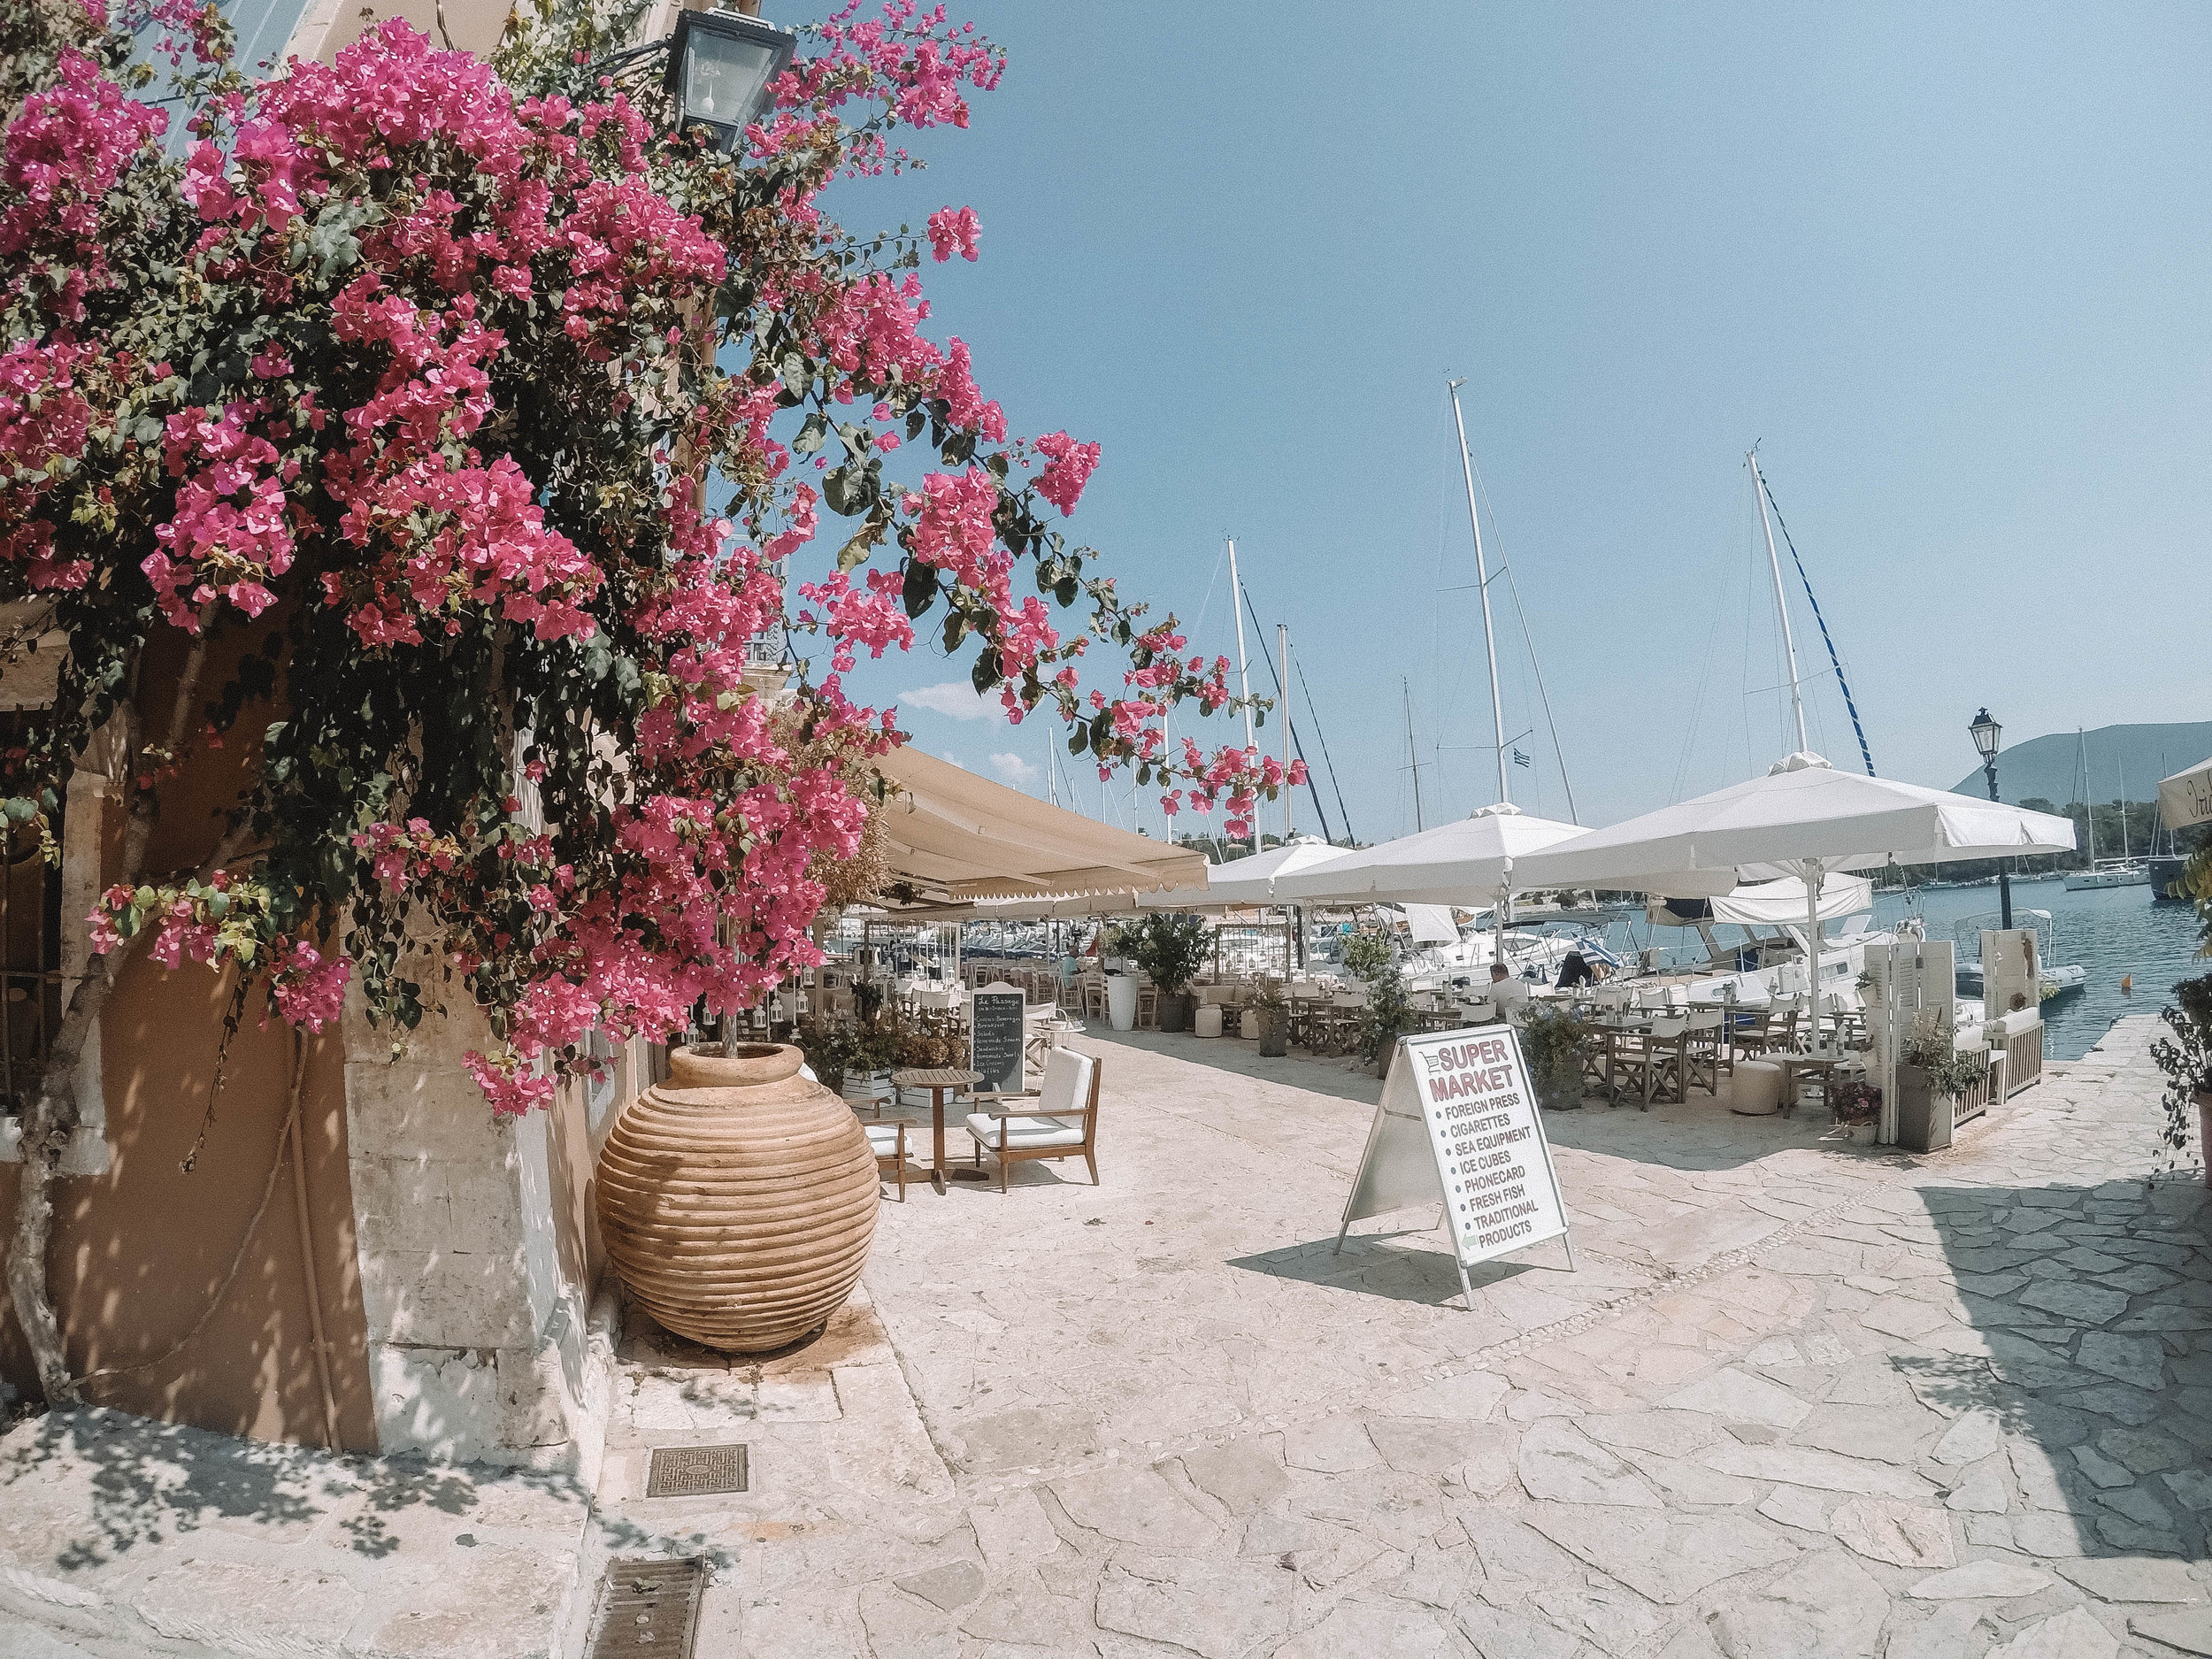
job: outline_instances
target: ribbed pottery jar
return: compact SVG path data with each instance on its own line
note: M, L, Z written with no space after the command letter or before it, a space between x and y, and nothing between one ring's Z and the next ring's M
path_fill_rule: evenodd
M795 1046L701 1046L673 1050L667 1081L642 1091L621 1113L597 1162L596 1209L610 1260L634 1302L669 1331L718 1350L749 1354L782 1348L814 1331L844 1302L861 1273L872 1238L878 1206L877 1165L865 1133L845 1102L800 1074L803 1056Z

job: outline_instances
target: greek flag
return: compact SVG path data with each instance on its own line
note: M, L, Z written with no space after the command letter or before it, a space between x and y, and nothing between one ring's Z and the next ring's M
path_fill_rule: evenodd
M1528 767L1531 764L1529 757L1516 748L1512 752L1512 760L1515 764L1523 767Z

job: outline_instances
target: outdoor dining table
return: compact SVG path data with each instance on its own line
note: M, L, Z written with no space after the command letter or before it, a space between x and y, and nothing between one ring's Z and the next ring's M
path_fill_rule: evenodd
M895 1088L928 1088L933 1097L933 1136L932 1185L939 1194L944 1193L948 1171L944 1108L947 1091L969 1087L982 1080L982 1073L958 1068L905 1069L893 1072L892 1079ZM952 1179L983 1180L988 1178L983 1171L964 1169L949 1171Z
M1802 1079L1809 1075L1819 1078L1824 1098L1832 1088L1836 1071L1863 1069L1865 1057L1860 1051L1826 1046L1819 1049L1799 1053L1785 1053L1778 1056L1784 1075L1783 1108L1786 1114L1793 1113L1798 1103Z

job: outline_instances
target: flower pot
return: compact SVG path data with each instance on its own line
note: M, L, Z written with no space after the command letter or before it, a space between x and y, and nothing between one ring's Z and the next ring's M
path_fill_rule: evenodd
M2205 1166L2204 1179L2207 1187L2212 1187L2212 1091L2196 1091L2193 1096L2199 1115L2200 1154Z
M1539 1103L1542 1109L1554 1111L1578 1110L1584 1102L1580 1061L1571 1052L1547 1064L1532 1067Z
M1283 1007L1263 1012L1259 1017L1258 1051L1263 1057L1285 1057L1287 1054L1289 1025L1289 1010Z
M1137 1002L1137 983L1133 976L1124 973L1109 975L1105 980L1109 1018L1111 1028L1118 1033L1129 1033L1134 1028Z
M1194 1034L1201 1038L1219 1038L1223 1033L1223 1010L1217 1003L1204 1003L1196 1010Z
M635 1302L669 1331L707 1347L736 1354L782 1348L818 1328L844 1302L860 1275L872 1241L879 1202L876 1161L854 1112L827 1088L801 1076L802 1051L787 1045L703 1045L672 1051L667 1081L645 1090L621 1111L597 1164L596 1210L611 1263Z
M1924 1152L1943 1149L1952 1144L1955 1109L1954 1100L1932 1090L1926 1069L1901 1062L1896 1068L1897 1089L1897 1143L1909 1150Z
M1261 1034L1259 1016L1256 1010L1247 1008L1241 1011L1239 1023L1240 1034L1243 1041L1256 1041Z
M1193 998L1188 992L1170 993L1163 991L1158 994L1156 1020L1157 1029L1163 1033L1179 1033L1188 1028Z

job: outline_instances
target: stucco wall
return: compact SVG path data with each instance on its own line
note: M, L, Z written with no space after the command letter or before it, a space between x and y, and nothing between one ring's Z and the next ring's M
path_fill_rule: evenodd
M71 1362L79 1373L157 1359L195 1326L237 1261L239 1268L206 1325L173 1358L92 1385L96 1403L257 1438L323 1444L328 1435L309 1311L309 1261L319 1297L340 1444L354 1450L374 1447L347 1156L343 1065L335 1032L308 1041L302 1107L310 1253L303 1250L292 1169L272 1170L289 1101L295 1038L280 1024L262 1029L257 988L229 1046L221 1094L211 1095L234 977L188 963L173 972L139 954L126 965L98 1030L88 1115L104 1126L104 1170L58 1183L51 1282ZM166 785L148 868L189 868L210 851L269 711L249 709L225 749L202 752L182 777ZM72 791L64 969L81 960L84 903L113 873L123 809L88 775ZM164 721L183 641L164 630L146 664L147 705ZM0 1378L27 1390L33 1375L12 1315L0 1297ZM218 641L204 684L211 696L259 630ZM13 1217L17 1168L0 1164L0 1262ZM207 1135L188 1174L181 1167L205 1120Z

